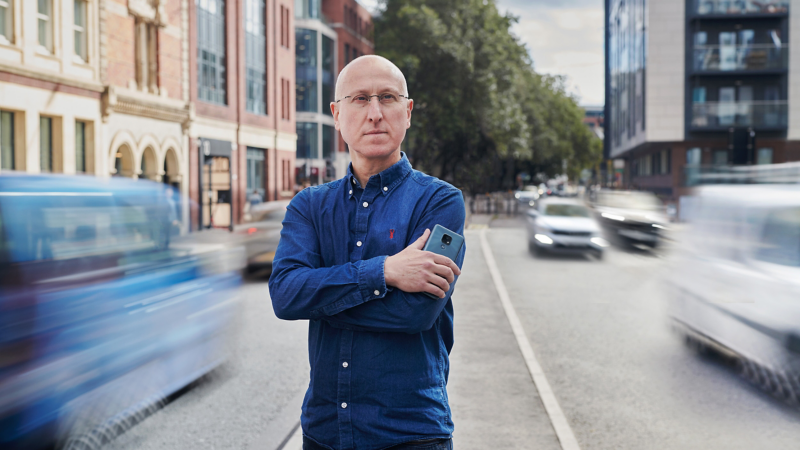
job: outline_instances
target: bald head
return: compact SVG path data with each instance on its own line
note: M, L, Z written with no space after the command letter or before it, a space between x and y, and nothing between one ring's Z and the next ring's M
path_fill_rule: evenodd
M406 79L402 72L396 65L386 58L376 55L365 55L359 57L347 64L339 74L336 85L335 96L337 100L348 94L344 93L344 89L348 89L352 78L356 77L360 78L374 71L388 71L399 82L402 87L400 93L408 97L408 91Z

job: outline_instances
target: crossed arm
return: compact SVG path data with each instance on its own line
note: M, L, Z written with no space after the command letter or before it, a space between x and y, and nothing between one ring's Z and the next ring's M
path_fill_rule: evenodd
M386 255L330 267L321 267L321 257L317 233L307 215L310 209L307 198L299 195L288 208L269 286L275 313L279 318L289 320L322 319L339 328L369 331L386 331L414 333L431 328L449 299L463 263L465 248L461 250L455 263L446 257L422 250L433 226L439 224L462 235L465 214L463 200L458 190L436 195L410 236L420 236L415 242L396 255ZM439 299L431 299L425 292L436 295Z

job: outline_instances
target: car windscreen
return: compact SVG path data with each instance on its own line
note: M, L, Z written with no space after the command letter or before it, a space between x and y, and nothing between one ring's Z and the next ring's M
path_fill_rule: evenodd
M800 267L800 208L785 208L771 211L766 218L760 242L755 253L757 259L767 262L787 266Z
M622 192L618 193L605 193L600 195L598 201L599 205L615 208L639 210L658 210L661 206L659 200L651 194L640 192Z
M550 216L571 217L590 217L589 211L585 206L570 204L553 204L545 206L544 215Z
M32 195L0 197L0 205L5 213L4 227L6 232L8 250L13 262L36 261L63 261L91 257L116 255L125 256L163 250L167 244L166 240L168 211L166 203L150 199L121 196L92 194L78 195Z

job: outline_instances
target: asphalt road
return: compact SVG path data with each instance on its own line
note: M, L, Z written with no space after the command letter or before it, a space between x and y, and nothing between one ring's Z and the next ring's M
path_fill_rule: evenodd
M721 360L698 355L685 347L667 326L661 286L669 264L668 255L611 250L603 261L581 257L555 257L535 258L528 254L525 233L518 220L496 221L486 234L512 303L527 334L528 339L581 448L682 449L795 448L800 440L800 413L748 384ZM243 312L228 364L106 447L112 449L276 449L298 421L301 396L307 383L306 326L304 322L281 322L272 313L265 280L254 280L243 286ZM477 231L468 231L466 267L455 293L456 344L451 357L451 377L448 389L456 425L455 442L457 449L556 449L558 442L518 348L486 266Z

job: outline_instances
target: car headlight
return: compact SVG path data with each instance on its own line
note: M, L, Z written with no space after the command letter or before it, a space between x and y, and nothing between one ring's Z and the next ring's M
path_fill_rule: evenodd
M591 238L590 241L596 245L604 248L609 246L609 242L604 239L601 237L597 236Z
M515 195L514 195L516 199L519 199L520 197L520 193L515 193Z
M553 240L548 236L543 234L535 234L534 238L541 243L546 245L550 245L553 244Z

